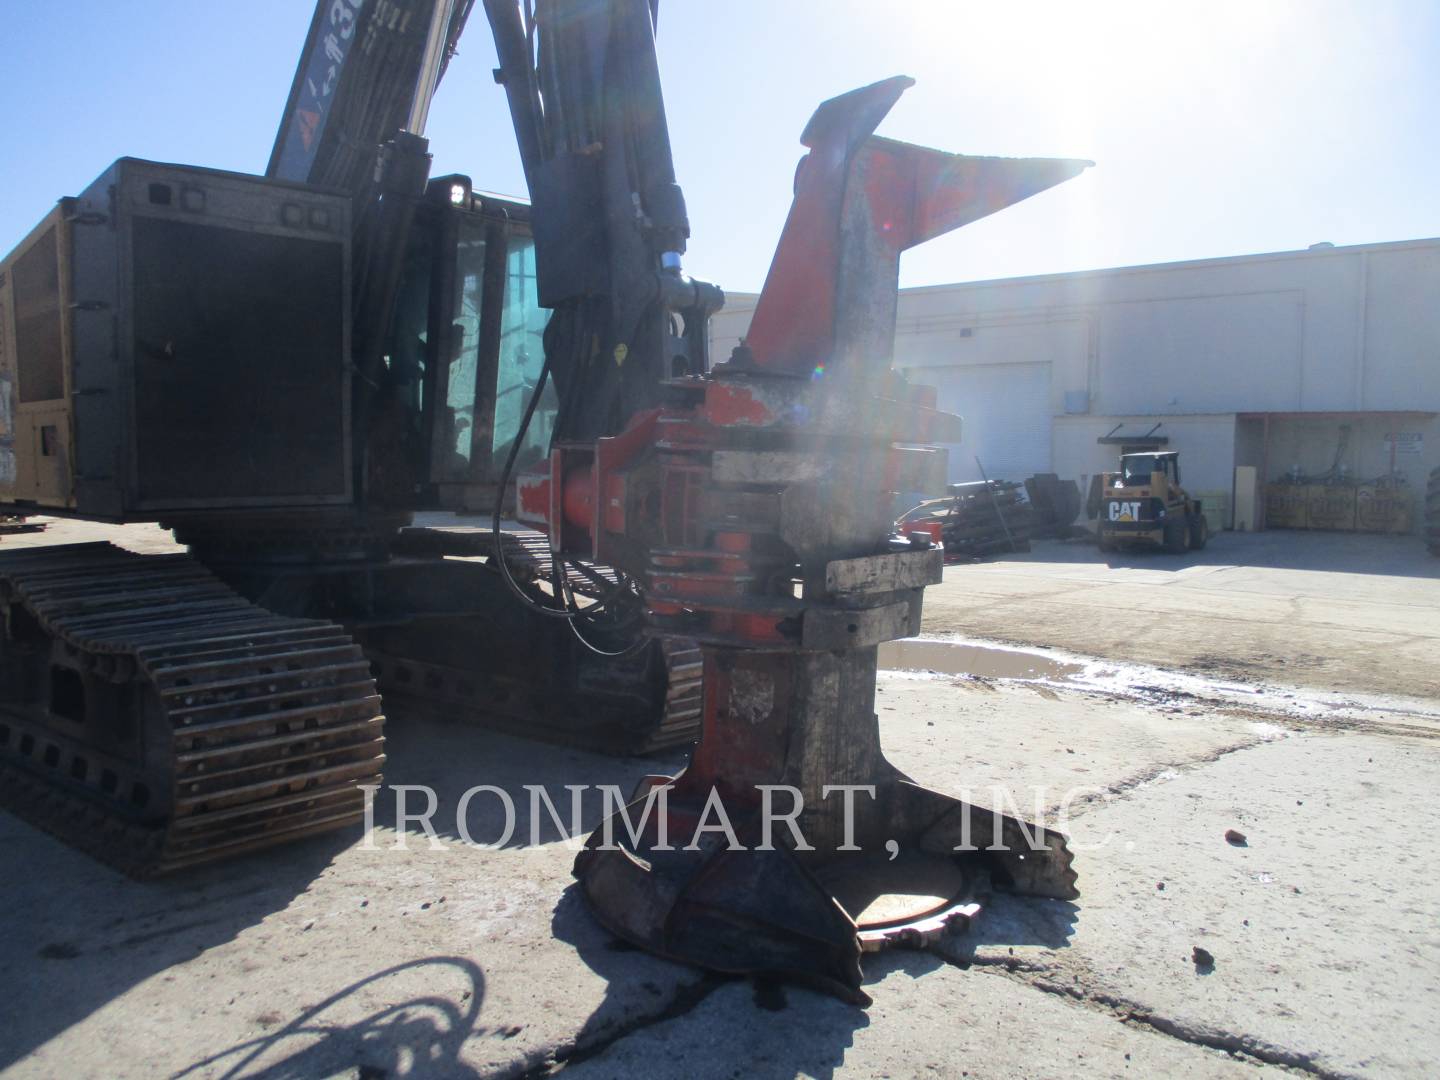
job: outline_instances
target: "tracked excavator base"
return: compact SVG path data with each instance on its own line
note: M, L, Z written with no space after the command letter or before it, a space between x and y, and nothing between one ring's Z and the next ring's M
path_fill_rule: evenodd
M355 631L373 664L378 684L394 717L421 714L528 738L612 756L643 755L690 747L700 734L702 657L696 643L678 638L661 639L627 657L606 657L588 653L561 622L532 615L509 594L499 577L492 529L459 524L446 527L413 527L402 530L393 546L399 570L425 563L446 573L436 578L448 595L466 596L469 613L423 615ZM504 556L512 574L529 587L550 572L550 539L536 530L514 529L504 532ZM598 599L615 574L609 567L587 562L588 575L568 567L569 587L578 595ZM398 588L408 603L424 608L421 589Z
M241 598L187 555L139 555L103 543L36 548L0 556L0 702L0 790L8 810L131 875L148 877L356 823L363 813L362 785L379 783L384 760L381 707L366 657L343 629L329 622L277 616Z
M325 528L322 521L309 521L287 533L279 522L230 518L220 528L212 517L173 522L177 536L226 584L265 610L300 618L320 615L344 626L367 656L392 722L423 716L614 756L649 754L691 745L699 734L701 661L698 647L684 641L657 642L622 657L599 655L583 647L563 622L534 615L513 597L499 574L492 528L463 524L398 528ZM548 600L537 583L552 569L549 539L538 531L504 531L505 558L512 575L541 602ZM576 595L598 599L616 580L610 568L586 562L583 573L571 566L568 586Z

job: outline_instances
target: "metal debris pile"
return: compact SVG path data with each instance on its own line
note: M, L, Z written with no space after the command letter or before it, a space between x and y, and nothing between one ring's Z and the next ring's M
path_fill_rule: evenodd
M1031 539L1066 535L1080 510L1080 491L1073 481L1061 481L1053 474L1037 474L1024 481L991 480L951 485L946 496L924 501L903 515L896 528L903 534L928 533L933 541L943 543L947 561L974 560L998 553L1028 551Z

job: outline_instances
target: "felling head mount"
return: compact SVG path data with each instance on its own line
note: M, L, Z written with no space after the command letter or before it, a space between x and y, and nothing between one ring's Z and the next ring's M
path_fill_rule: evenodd
M794 200L743 350L704 379L688 380L676 405L647 415L582 458L557 449L548 480L556 492L581 484L590 497L560 500L582 510L563 526L589 539L594 557L622 566L643 584L651 632L699 641L705 656L704 729L688 768L644 787L626 815L596 832L576 861L576 874L600 921L650 951L719 970L793 975L861 1001L859 955L887 945L923 943L968 922L991 886L1063 900L1077 896L1064 836L918 786L883 758L874 706L878 644L918 633L923 589L940 580L941 553L895 541L890 507L893 491L927 486L944 473L943 452L895 444L954 440L954 421L894 378L890 366L900 252L1078 174L1089 162L956 156L875 136L873 130L912 81L902 76L825 101L806 127ZM774 822L793 810L793 830Z

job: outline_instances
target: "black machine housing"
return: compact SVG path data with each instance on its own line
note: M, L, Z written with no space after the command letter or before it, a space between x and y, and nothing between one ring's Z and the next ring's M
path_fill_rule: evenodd
M167 511L265 506L323 506L350 502L349 352L350 200L327 192L220 171L126 159L116 162L77 198L65 199L24 249L55 245L33 285L23 279L24 254L10 267L18 299L13 350L4 355L4 367L15 366L20 406L52 408L57 421L37 439L17 438L14 449L23 476L26 455L61 459L49 470L56 483L6 492L17 506L109 520L150 520ZM40 320L28 311L53 296Z
M351 352L351 210L348 196L285 181L126 158L113 164L77 198L66 199L5 262L0 297L0 394L7 426L0 439L19 462L0 472L0 502L16 509L115 521L163 520L186 525L214 515L232 524L255 511L270 516L381 503L390 516L427 508L488 508L496 496L501 465L543 361L541 338L548 312L538 306L528 204L474 192L465 176L433 180L415 215L377 396L381 402L373 449L354 445ZM548 390L533 421L521 462L543 455L556 407ZM43 482L18 483L35 472L30 457L47 459ZM25 425L20 416L39 410L43 423ZM384 490L368 490L379 475Z

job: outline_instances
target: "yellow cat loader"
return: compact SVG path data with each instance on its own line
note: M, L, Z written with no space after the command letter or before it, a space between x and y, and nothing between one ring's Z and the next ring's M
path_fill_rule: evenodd
M1120 472L1105 475L1101 512L1098 525L1099 544L1102 552L1128 546L1158 546L1172 555L1203 549L1208 539L1208 526L1199 501L1191 498L1180 484L1179 456L1177 451L1122 454Z

